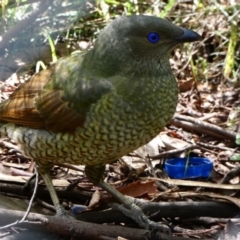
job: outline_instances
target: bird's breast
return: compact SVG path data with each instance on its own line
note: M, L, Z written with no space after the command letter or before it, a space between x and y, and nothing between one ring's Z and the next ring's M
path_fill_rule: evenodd
M147 143L158 134L161 130L171 119L176 109L178 93L176 82L174 78L167 87L152 86L152 90L150 86L149 86L136 94L131 94L126 98L117 95L107 95L97 104L92 109L88 116L84 130L79 129L80 139L88 139L84 144L89 144L92 154L87 145L82 152L84 152L86 158L90 158L88 164L95 164L96 159L99 159L99 162L104 163L108 163L130 152Z

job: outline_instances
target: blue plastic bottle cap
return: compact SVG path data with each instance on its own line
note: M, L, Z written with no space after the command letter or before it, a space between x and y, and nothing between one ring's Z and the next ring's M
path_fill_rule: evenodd
M208 178L213 168L213 163L210 159L201 157L187 157L185 158L174 158L168 159L165 163L165 169L168 174L169 178L180 179L189 179L204 178Z

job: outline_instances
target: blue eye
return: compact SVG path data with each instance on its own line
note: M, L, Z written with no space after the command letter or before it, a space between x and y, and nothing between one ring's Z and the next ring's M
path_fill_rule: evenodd
M157 43L159 41L160 37L158 33L154 32L150 32L147 36L149 42L153 43Z

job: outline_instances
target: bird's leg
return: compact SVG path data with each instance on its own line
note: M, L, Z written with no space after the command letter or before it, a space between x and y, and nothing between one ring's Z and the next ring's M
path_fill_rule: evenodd
M55 207L56 213L59 216L68 216L67 212L64 209L61 205L58 197L53 185L52 180L50 176L50 172L51 166L44 167L40 166L38 166L38 169L44 181L49 192L53 203Z
M169 228L165 226L159 224L148 219L148 217L143 213L142 209L135 204L131 199L123 195L113 187L107 183L106 184L103 180L103 175L105 168L105 166L86 166L85 168L85 172L90 181L91 181L95 184L98 185L104 189L114 197L120 202L124 205L123 206L119 205L115 205L117 209L123 212L123 214L131 218L141 226L147 229L151 228L152 229L160 229L165 231L169 231Z
M41 174L41 175L47 187L51 197L53 203L55 207L56 213L57 215L61 216L65 216L66 214L66 212L61 205L59 201L59 199L52 183L51 177L50 177L49 173L45 173Z

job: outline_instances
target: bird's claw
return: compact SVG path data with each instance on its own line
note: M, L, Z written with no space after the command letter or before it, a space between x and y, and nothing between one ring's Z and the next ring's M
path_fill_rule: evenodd
M122 212L123 214L132 219L142 227L146 229L150 229L159 230L166 232L167 231L171 236L171 231L169 227L167 225L163 225L156 222L150 220L143 212L141 208L131 201L131 203L130 204L126 206L115 203L114 202L112 208L113 208Z
M58 203L55 207L56 211L56 215L63 218L72 219L72 220L76 219L72 214L68 212L59 204Z

